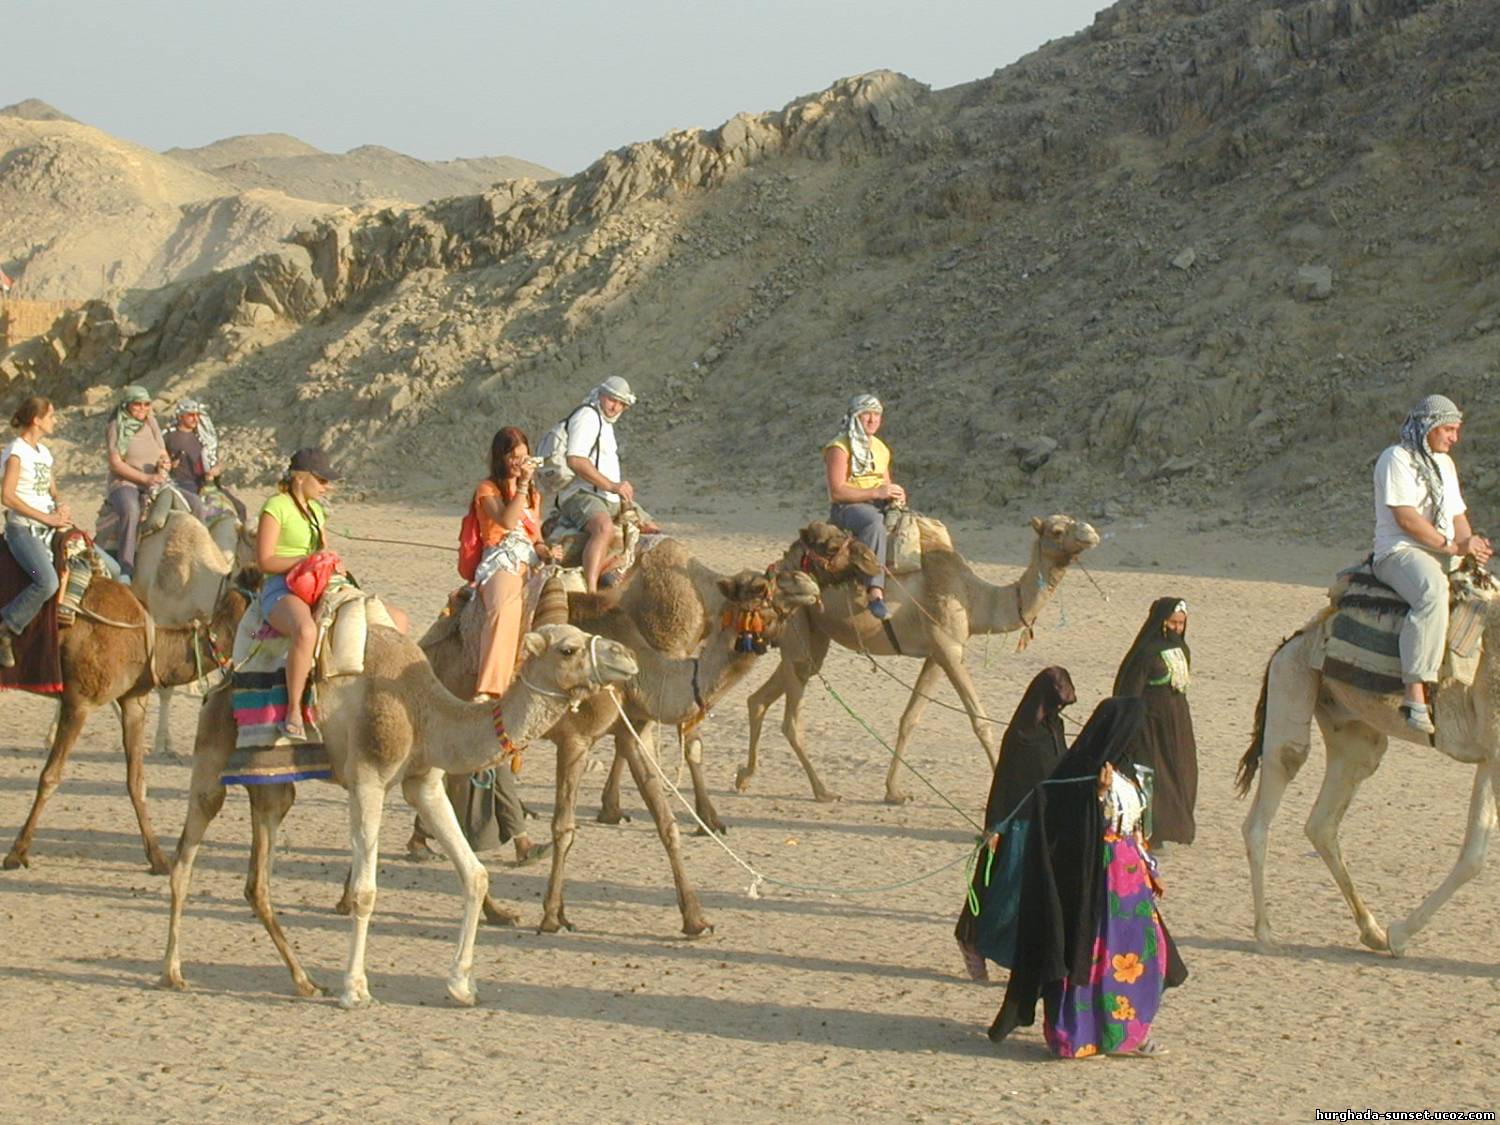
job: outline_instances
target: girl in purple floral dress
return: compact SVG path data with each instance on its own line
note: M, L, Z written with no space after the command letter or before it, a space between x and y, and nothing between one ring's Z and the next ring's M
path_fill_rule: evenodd
M1140 699L1113 697L1102 702L1049 779L1034 789L1017 815L1030 818L1015 962L1004 1002L990 1030L991 1039L1003 1039L1014 1027L1033 1024L1037 1000L1043 1001L1046 1045L1059 1057L1148 1056L1163 1053L1149 1034L1165 988L1181 983L1187 973L1155 906L1161 889L1140 828L1145 802L1129 756L1145 718Z

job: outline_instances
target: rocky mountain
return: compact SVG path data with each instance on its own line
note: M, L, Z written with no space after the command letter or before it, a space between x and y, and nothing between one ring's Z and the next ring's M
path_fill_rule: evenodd
M353 206L371 203L422 202L481 191L502 180L525 178L543 180L557 177L557 172L527 161L503 156L428 162L377 145L360 146L342 154L330 154L282 133L228 138L197 149L168 149L166 155L218 176L242 190L273 190L304 199Z
M605 373L625 374L642 397L622 428L626 462L649 502L652 481L691 482L699 504L779 503L803 513L821 506L818 456L851 393L870 389L884 398L897 471L921 509L947 516L1074 508L1108 521L1159 506L1199 508L1198 525L1240 524L1320 539L1366 533L1370 463L1419 394L1441 389L1469 409L1468 441L1483 449L1500 423L1500 232L1492 216L1500 172L1500 0L1456 4L1427 0L1122 0L1082 30L974 83L935 92L893 73L861 75L770 112L615 150L578 175L544 184L520 182L410 210L318 218L287 247L230 270L64 318L48 339L0 360L0 377L87 405L127 380L145 381L165 397L206 396L236 422L230 447L251 472L266 473L298 444L329 446L364 488L462 493L496 424L518 422L538 434ZM1500 500L1500 477L1478 456L1464 462L1467 496L1477 513Z
M429 163L370 145L336 157L283 134L229 138L201 148L158 154L78 122L34 98L0 110L0 267L20 283L16 294L35 299L80 299L156 287L240 264L280 246L294 227L350 204L410 207L441 197L474 191L514 176L553 175L546 168L505 157Z

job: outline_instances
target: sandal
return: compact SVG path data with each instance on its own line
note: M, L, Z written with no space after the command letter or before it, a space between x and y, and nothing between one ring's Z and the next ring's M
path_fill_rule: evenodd
M291 720L283 720L277 724L278 736L291 741L305 742L307 737L305 728L302 723Z
M540 843L534 843L527 850L524 855L517 859L516 866L523 867L534 865L552 853L554 845L551 840Z
M1152 1039L1148 1039L1132 1050L1119 1052L1111 1052L1109 1057L1126 1059L1135 1058L1155 1058L1164 1056L1169 1053L1169 1049L1158 1044Z

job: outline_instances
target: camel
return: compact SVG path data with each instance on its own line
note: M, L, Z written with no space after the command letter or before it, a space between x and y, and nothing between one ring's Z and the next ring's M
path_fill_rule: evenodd
M1399 709L1399 696L1379 696L1327 678L1312 666L1312 659L1324 644L1335 611L1326 608L1279 646L1267 664L1250 747L1241 760L1236 781L1240 795L1246 795L1259 772L1258 787L1242 829L1249 861L1257 943L1271 949L1278 941L1269 921L1265 895L1265 860L1271 822L1288 786L1310 754L1310 721L1316 717L1325 745L1327 771L1304 830L1331 872L1353 914L1363 946L1400 957L1409 941L1461 885L1480 872L1500 805L1500 596L1491 585L1483 600L1483 649L1472 686L1451 679L1442 684L1435 701L1436 738L1432 741L1407 725ZM1340 824L1361 783L1378 769L1391 738L1410 743L1476 767L1461 852L1448 877L1403 920L1383 929L1361 899L1343 859L1338 837Z
M688 657L699 648L721 619L725 604L719 584L724 577L702 563L675 540L667 540L645 555L620 590L618 605L632 620L650 647L666 656ZM817 520L802 529L776 566L779 571L809 574L821 589L876 573L880 563L865 544L832 524ZM677 727L694 790L696 816L714 832L728 831L712 802L702 766L702 745L696 716ZM598 821L617 824L623 818L619 808L623 761L617 754L607 778Z
M616 754L623 757L650 811L669 860L685 935L696 936L711 929L682 865L678 827L668 805L654 765L654 729L659 722L675 724L700 715L750 669L757 654L733 651L739 635L734 616L742 609L762 612L766 644L774 643L789 617L817 601L817 584L799 570L767 573L745 571L721 581L720 594L732 609L700 657L670 660L653 649L628 615L618 607L619 589L596 595L574 594L568 598L570 623L632 646L641 669L618 696L603 692L566 716L544 736L557 747L556 796L552 824L554 851L540 930L545 933L574 928L564 914L563 889L565 864L576 833L576 807L579 786L589 746L607 734L613 734ZM440 680L459 696L472 689L475 673L466 656L462 638L454 620L447 617L432 627L421 642Z
M159 627L185 627L209 619L232 573L255 563L254 539L231 514L222 515L207 526L196 518L176 488L164 487L157 493L146 513L139 536L132 590ZM169 714L174 687L164 686L158 690L158 721L153 751L160 754L170 753Z
M364 673L325 680L320 689L320 723L336 781L348 790L351 827L353 926L341 1003L347 1009L371 1002L364 959L369 923L375 905L378 834L386 791L400 783L403 795L433 830L458 873L465 909L447 985L450 997L466 1007L478 1002L471 969L479 915L489 876L468 845L444 790L444 771L473 772L504 759L609 684L620 683L638 670L626 647L561 624L526 635L527 667L497 703L463 703L445 691L415 643L390 628L372 626L367 637ZM180 960L180 927L196 856L204 834L226 799L220 776L236 744L230 689L211 693L200 713L187 816L171 873L172 898L162 986L185 989ZM248 785L252 814L252 850L246 896L286 964L298 995L313 996L322 992L306 974L277 921L269 897L270 859L280 823L295 799L294 784Z
M786 695L782 730L808 776L816 801L829 802L840 798L824 786L811 764L803 740L800 712L808 680L821 669L831 641L863 654L912 656L923 660L910 699L900 719L894 756L886 776L885 803L898 804L911 799L895 783L902 756L941 673L945 674L961 699L975 733L993 768L997 752L990 723L963 659L968 637L1030 629L1057 589L1072 562L1100 541L1092 526L1063 514L1030 520L1037 537L1025 572L1013 583L995 586L979 578L955 549L946 530L936 521L921 519L922 570L892 581L885 597L893 615L884 624L867 612L863 590L847 586L828 589L822 605L799 619L783 641L780 662L768 681L749 696L749 745L746 764L736 773L736 789L746 792L758 768L758 746L765 715L779 697Z
M191 684L232 649L235 627L253 595L249 587L259 577L249 573L225 588L210 620L181 628L159 629L127 586L96 576L85 595L77 620L60 634L63 689L56 730L29 815L2 864L7 869L30 865L30 848L44 806L61 781L64 765L91 711L108 703L118 703L126 762L126 781L152 874L165 874L171 869L157 842L146 807L143 762L146 697L158 686Z

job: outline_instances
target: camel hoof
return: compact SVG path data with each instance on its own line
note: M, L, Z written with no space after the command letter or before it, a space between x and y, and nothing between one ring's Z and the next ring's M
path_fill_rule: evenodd
M157 987L163 990L180 991L187 991L188 985L179 971L167 970L162 973L157 982Z
M333 908L337 914L344 916L348 916L352 915L353 909L352 899L346 895L339 900Z
M721 836L727 835L728 827L716 818L704 817L703 822L708 825L711 832ZM700 826L694 831L693 835L697 837L708 837L711 833Z
M171 864L161 856L157 856L149 861L149 870L152 875L161 876L167 876L171 874Z
M514 927L521 923L522 919L520 913L486 905L484 909L484 919L486 924L496 926Z
M744 793L748 791L755 772L741 768L737 770L734 784L737 792Z
M1409 939L1408 935L1403 925L1399 923L1390 927L1387 933L1384 951L1389 953L1393 958L1399 958L1403 956Z
M819 790L814 792L814 800L819 803L823 803L828 804L842 801L842 797L840 794L826 790Z
M715 926L702 919L690 922L685 922L682 931L686 937L694 938L712 934Z
M478 992L470 980L448 981L447 992L454 1002L464 1007L474 1007L478 1001Z
M12 870L22 867L30 868L29 856L24 853L11 852L7 854L3 861L3 868L6 870Z
M422 863L434 862L442 857L424 842L413 839L408 842L406 852L407 859L413 862Z
M910 803L913 799L911 795L898 791L888 791L884 797L884 802L888 805L898 806Z
M601 809L595 818L598 823L614 825L631 822L631 817L617 809L611 810Z
M1255 935L1255 943L1257 950L1263 953L1275 953L1283 948L1283 943L1277 934L1268 926L1256 928Z
M564 917L556 918L544 917L538 928L538 933L557 933L561 931L576 932L576 927Z
M339 998L339 1006L345 1010L353 1010L363 1007L369 1007L374 1005L374 1001L366 986L355 989L346 989Z

